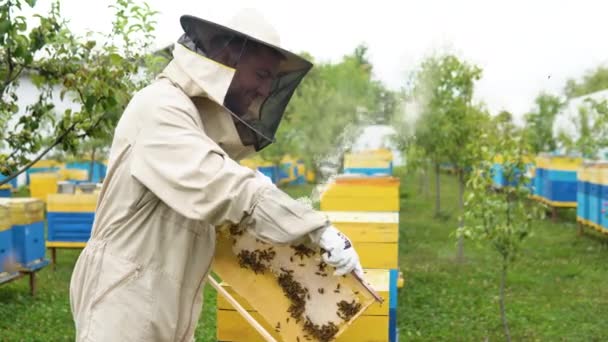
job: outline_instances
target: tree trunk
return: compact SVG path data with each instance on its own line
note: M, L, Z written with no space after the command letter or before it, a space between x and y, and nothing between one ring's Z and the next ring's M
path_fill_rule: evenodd
M430 178L431 176L430 165L426 164L424 168L424 180L425 184L424 185L424 194L425 198L428 198L430 194Z
M95 163L95 158L96 148L94 147L93 146L92 150L90 166L90 171L88 179L90 183L91 181L92 183L93 179Z
M465 185L463 171L459 169L458 173L459 179L459 207L460 213L459 224L459 228L462 229L464 225L464 195ZM464 245L463 236L459 236L458 241L458 254L457 258L458 262L462 262L464 258Z
M502 266L502 270L501 275L500 286L499 301L501 317L503 325L505 332L505 337L507 342L511 342L511 338L507 319L506 315L505 304L505 289L507 273L507 257L503 255Z
M436 191L436 216L439 217L441 212L440 203L440 165L439 163L435 163L435 173L436 185L435 183Z

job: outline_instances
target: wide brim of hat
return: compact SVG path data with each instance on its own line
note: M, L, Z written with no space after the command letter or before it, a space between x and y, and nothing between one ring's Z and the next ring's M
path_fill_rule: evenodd
M184 15L180 17L181 25L185 33L192 38L202 39L207 44L211 39L217 35L234 35L254 41L275 50L286 58L281 64L280 73L300 71L306 72L312 68L313 64L305 59L291 52L280 47L246 34L216 23L190 15Z

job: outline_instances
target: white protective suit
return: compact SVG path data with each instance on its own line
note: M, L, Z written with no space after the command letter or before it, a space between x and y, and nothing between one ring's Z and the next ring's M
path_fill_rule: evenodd
M235 161L253 152L252 148L241 144L231 116L221 104L234 74L235 70L208 59L176 43L173 59L156 81L135 95L118 123L111 148L108 172L100 194L92 235L76 264L70 284L70 301L76 327L77 341L192 341L202 306L202 289L212 261L215 245L215 228L227 222L241 225L255 233L261 239L276 243L290 242L302 238L309 238L315 243L320 243L322 233L330 227L325 216L292 199L253 171L240 165Z

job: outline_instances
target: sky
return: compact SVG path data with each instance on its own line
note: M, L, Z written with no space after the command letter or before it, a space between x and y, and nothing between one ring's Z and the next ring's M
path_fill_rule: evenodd
M427 56L438 51L448 51L483 68L483 76L476 86L475 100L484 102L494 115L502 110L509 110L519 122L523 114L532 108L535 96L542 91L561 95L567 78L580 78L588 71L603 63L608 63L608 50L605 15L608 11L608 1L512 0L508 1L440 0L399 1L316 1L244 1L232 0L212 1L148 0L149 5L161 13L157 16L157 46L164 46L175 41L182 33L178 18L183 14L190 14L221 23L228 21L235 12L243 8L256 8L278 30L284 47L295 52L307 51L320 61L339 61L342 56L352 52L359 43L367 44L375 76L395 91L404 85L408 74ZM83 32L88 29L108 32L111 26L113 12L107 7L112 1L61 0L61 9L74 31Z

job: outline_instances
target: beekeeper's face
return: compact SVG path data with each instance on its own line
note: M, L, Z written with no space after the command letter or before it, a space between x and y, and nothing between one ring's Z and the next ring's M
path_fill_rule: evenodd
M249 107L255 101L263 101L270 95L273 82L278 73L281 57L278 53L267 47L257 44L249 43L242 49L231 49L231 53L238 53L235 75L227 92L225 100L226 107L236 114L242 117L246 114Z

